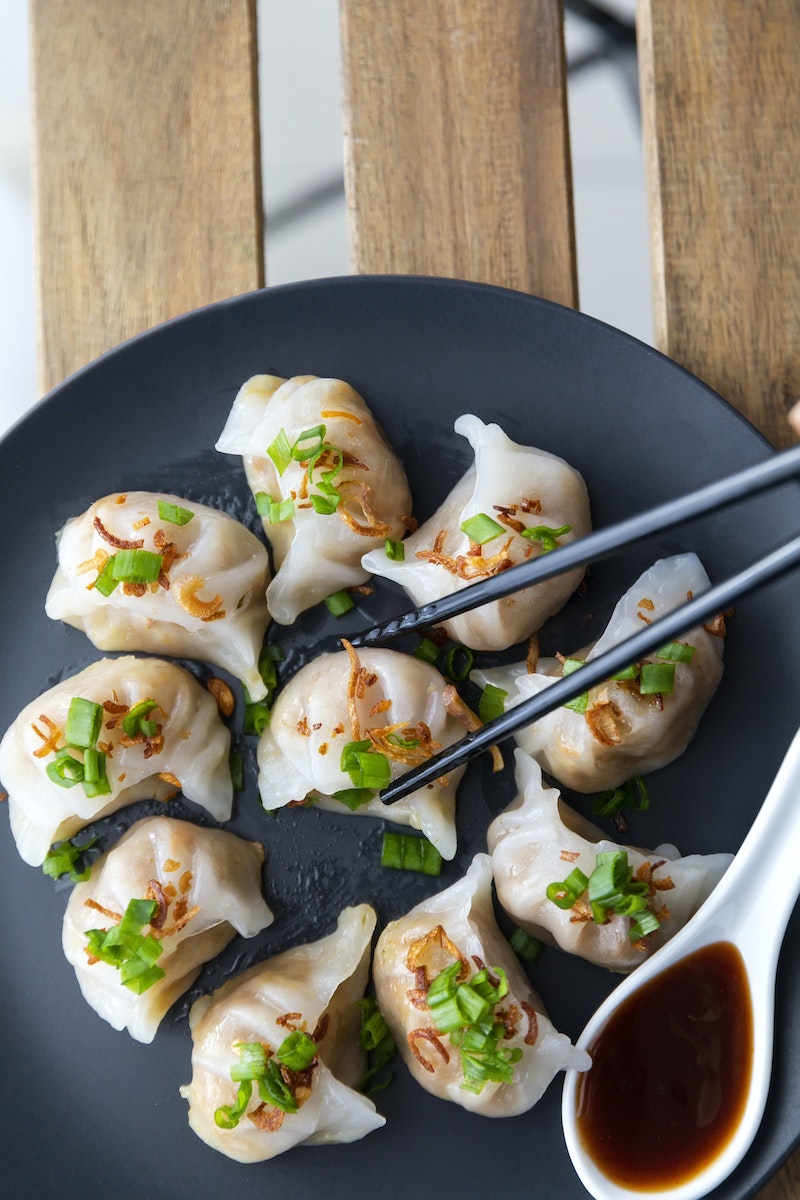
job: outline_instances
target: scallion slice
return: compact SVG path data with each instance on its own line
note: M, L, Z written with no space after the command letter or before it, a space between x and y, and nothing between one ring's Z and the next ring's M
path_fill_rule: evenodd
M155 699L147 698L130 707L122 721L123 730L128 737L133 738L138 736L151 737L155 736L157 732L157 725L152 721L147 720L148 714L159 707L158 703Z
M542 950L542 943L522 929L517 927L509 940L509 944L519 958L528 963L533 963L538 960Z
M442 859L440 853L426 838L390 832L383 834L381 858L381 866L398 869L416 871L436 877L441 873Z
M66 742L73 746L84 748L94 747L102 727L103 709L99 703L80 697L73 697L70 702L65 727L64 735Z
M241 752L237 750L231 750L229 753L229 771L234 792L242 792L244 785L244 779L243 756Z
M501 525L485 513L481 512L472 516L461 522L460 528L474 544L482 545L507 532Z
M491 684L487 684L482 693L479 701L478 712L481 721L485 724L504 714L504 702L508 695L508 691Z
M273 524L282 523L293 518L295 514L295 505L291 497L277 501L270 500L267 515L268 523Z
M288 1034L276 1052L276 1056L292 1071L302 1071L309 1067L316 1054L316 1046L313 1040L306 1032L296 1030Z
M572 711L582 714L586 712L588 707L589 695L588 691L580 694L564 704L564 706ZM562 677L566 677L584 665L584 660L573 658L567 658L563 660L562 669Z
M343 615L355 607L354 602L350 594L347 590L343 589L332 594L325 599L325 604L331 614L336 617Z
M419 645L414 650L414 656L434 666L438 660L440 652L440 648L431 638L423 638Z
M397 541L387 537L385 540L385 551L387 558L393 561L401 562L405 560L405 549L403 541Z
M163 521L180 526L188 524L193 518L195 514L192 510L187 509L171 502L159 499L157 504L159 518Z
M265 701L246 704L244 712L243 725L243 734L260 736L269 724L271 715L270 708Z
M571 531L572 526L567 524L557 528L541 525L527 528L522 531L522 536L540 543L543 554L556 549L559 545L558 539Z
M375 790L368 788L349 788L347 789L341 789L332 793L332 797L342 803L351 811L356 811L375 797Z
M337 511L341 498L339 492L334 488L330 486L330 491L324 494L316 493L309 494L309 499L315 511L321 515L331 515ZM321 483L318 486L322 489L325 484Z
M655 657L667 661L685 663L690 663L695 655L696 647L687 643L673 641L663 646L655 652Z
M106 561L94 582L94 589L106 598L111 595L118 585L119 580L115 578L113 574L116 562L116 556L111 556Z
M674 689L676 664L672 662L642 663L639 681L639 687L641 695L670 694Z
M298 462L306 462L313 457L318 457L323 445L327 426L321 424L305 430L300 433L291 449L291 457Z
M277 436L267 449L267 453L273 462L280 477L282 475L292 459L292 451L285 431L282 427Z
M378 1074L386 1068L396 1054L396 1046L384 1018L373 996L368 996L357 1002L361 1012L360 1042L367 1055L367 1068L358 1085L358 1090L367 1095L371 1095L385 1088L391 1080L391 1072L387 1073L380 1081L372 1082Z
M83 763L70 754L66 748L57 754L55 760L46 766L46 773L49 779L58 786L64 788L69 788L83 781L84 773Z
M158 581L162 568L163 560L162 555L143 549L119 549L114 557L114 563L111 574L114 579L120 581L143 584L154 583Z
M79 845L73 839L60 841L53 844L48 852L42 865L43 873L55 879L65 874L69 874L70 880L74 883L85 881L90 876L90 867L80 870L78 866L85 852L97 843L96 837L92 837L89 841Z
M445 672L448 677L455 682L464 682L472 668L474 661L474 654L466 647L458 644L449 648L445 657Z

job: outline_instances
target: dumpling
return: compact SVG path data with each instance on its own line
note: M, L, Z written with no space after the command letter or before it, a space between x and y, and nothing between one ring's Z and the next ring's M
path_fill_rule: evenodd
M672 690L642 695L640 679L611 680L591 689L579 709L561 706L515 734L517 743L564 786L586 793L615 788L637 775L656 770L677 758L687 747L723 674L724 620L720 618L694 630L664 648L670 659L655 654L648 660L669 673ZM619 600L601 639L566 662L574 668L579 659L592 660L662 616L711 586L697 555L689 553L657 561ZM528 674L524 663L471 673L474 682L489 683L507 692L506 707L511 707L540 692L562 675L564 663L557 658L540 659L535 672Z
M258 670L258 659L268 621L265 593L268 577L268 555L256 536L224 512L170 495L141 492L131 492L104 497L62 528L58 541L59 565L46 599L46 615L81 629L100 650L140 650L205 661L227 670L245 684L253 701L263 698L267 691Z
M338 812L379 817L420 830L447 860L453 858L456 848L455 795L464 767L386 807L375 794L376 789L463 737L466 731L458 714L461 703L453 688L432 666L414 657L386 649L354 650L324 654L302 668L279 694L258 745L259 791L267 811L311 798L316 805ZM366 766L386 773L384 782L359 784L341 764L344 750L356 744L369 756Z
M521 928L550 944L615 971L628 972L671 937L685 924L713 890L732 860L730 853L681 857L674 846L660 846L654 852L616 844L562 802L558 791L544 787L539 765L521 750L515 752L518 795L515 801L489 825L487 837L499 903ZM603 856L614 856L623 876L614 876L621 896L642 897L645 907L635 908L640 900L633 900L631 916L602 905L603 885L599 875L588 890L575 875L565 889L560 887L576 870L591 882L595 870L611 864ZM596 888L598 909L592 910L592 891ZM549 887L557 899L548 898Z
M360 563L365 550L384 545L385 538L400 539L406 530L412 502L404 470L384 438L365 402L346 382L301 375L288 380L263 374L247 381L240 390L216 447L221 452L242 455L245 472L263 519L264 530L272 546L276 572L266 595L271 616L278 624L291 624L299 614L340 589L364 583L369 576Z
M155 816L139 821L93 865L89 879L76 885L68 902L63 923L62 944L87 1003L116 1030L127 1028L134 1040L151 1043L163 1016L179 996L189 988L203 964L218 954L237 933L250 938L272 923L273 917L261 893L262 847L221 830L195 827L190 822Z
M561 459L545 451L513 443L497 424L486 425L474 415L463 415L455 423L455 431L468 439L475 453L475 461L436 512L420 528L403 542L404 559L391 560L383 549L370 551L362 561L368 571L401 584L417 607L453 593L516 564L588 534L591 527L587 491L581 475ZM475 650L499 651L528 637L561 608L583 578L582 567L444 622L449 637ZM471 525L469 534L461 527L478 517L485 531Z
M360 1045L360 1001L367 981L371 940L376 918L371 906L365 904L342 911L335 931L316 942L290 949L245 971L193 1005L190 1014L193 1043L191 1083L180 1089L189 1106L189 1125L211 1147L242 1163L267 1160L298 1144L330 1144L356 1141L385 1123L372 1102L354 1089L364 1074L365 1060ZM284 1087L276 1105L274 1086L262 1096L258 1079L240 1094L231 1074L246 1058L255 1062L269 1088L267 1064L272 1062L274 1071L293 1046L300 1056L281 1078Z
M492 865L488 855L477 854L464 878L449 888L419 904L405 916L389 924L379 938L372 966L378 1004L412 1076L429 1092L486 1116L512 1116L528 1110L537 1102L560 1069L587 1070L591 1061L586 1053L573 1047L567 1037L555 1030L510 947L496 925L491 899ZM466 993L457 994L460 985L468 985Z
M10 826L22 859L32 865L42 864L52 843L70 836L89 823L139 799L166 800L180 789L186 798L206 809L217 822L230 819L233 794L229 765L230 737L211 694L186 670L164 660L128 657L102 660L64 680L25 707L0 742L0 777L9 796ZM89 737L81 737L79 719L97 724ZM87 759L94 759L98 780L84 778L92 772ZM68 749L67 733L82 744Z

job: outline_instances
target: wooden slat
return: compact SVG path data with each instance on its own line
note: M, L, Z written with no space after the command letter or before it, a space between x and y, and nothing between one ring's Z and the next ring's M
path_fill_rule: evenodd
M644 122L653 247L656 335L658 347L712 385L778 445L790 439L785 415L800 395L800 15L798 0L697 0L687 4L667 0L639 0L639 38Z
M577 296L563 36L563 14L561 0L341 0L344 85L345 158L352 268L357 271L435 274L486 281L535 293L573 306Z
M40 383L45 391L109 347L169 317L211 301L255 288L264 283L255 40L255 0L31 0L31 31L35 117L34 184L38 282Z

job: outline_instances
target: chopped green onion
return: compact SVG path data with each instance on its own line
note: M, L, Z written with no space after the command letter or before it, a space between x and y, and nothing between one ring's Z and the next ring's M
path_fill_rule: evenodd
M397 541L387 537L385 540L385 551L386 555L390 560L401 562L405 560L405 549L403 541Z
M419 645L414 650L414 656L432 665L436 663L439 657L440 652L440 648L431 638L423 638Z
M236 792L242 792L244 785L244 780L243 757L241 752L236 750L231 750L229 754L229 769L233 790Z
M375 790L368 788L350 788L348 789L342 789L332 793L332 797L342 803L351 811L356 811L365 804L375 797Z
M639 678L640 668L638 662L610 676L611 680L616 681L620 681L633 680Z
M161 573L163 560L162 555L138 548L119 550L114 557L114 565L112 569L112 575L115 580L143 584L156 583Z
M293 518L295 514L295 508L294 501L290 498L274 501L270 498L267 514L268 523L273 524L282 523Z
M626 849L597 853L595 868L588 879L577 867L564 882L550 884L546 891L547 897L560 908L567 909L586 891L593 919L598 924L605 924L614 914L630 918L629 936L632 942L659 928L659 918L648 908L649 883L634 877Z
M639 685L641 695L668 694L674 690L675 673L676 665L672 662L663 663L642 663Z
M509 939L510 945L519 958L526 962L531 963L536 962L542 951L542 943L520 928L517 928Z
M158 514L160 519L166 522L181 526L188 524L194 517L194 512L188 509L164 500L158 500Z
M49 779L60 787L69 788L83 781L84 775L84 767L82 762L71 755L69 749L65 748L57 753L55 761L47 764L46 773Z
M674 662L687 663L691 663L696 651L696 647L687 643L677 642L673 641L658 649L655 653L655 657L661 659Z
M631 921L631 925L629 931L629 936L632 941L636 941L658 930L660 926L659 918L652 911L648 910L642 912L636 919Z
M325 604L331 614L336 617L343 615L355 607L354 602L350 594L347 590L343 589L332 594L325 599Z
M575 868L564 881L551 883L546 890L547 897L560 908L569 909L588 887L589 879L579 868Z
M438 850L424 837L387 832L383 836L381 859L382 866L398 869L416 871L433 876L438 876L441 871L442 859Z
M65 840L54 843L48 852L42 865L43 873L57 880L61 875L69 874L71 881L75 883L84 881L90 876L90 870L88 866L82 870L78 870L78 864L81 860L84 853L96 843L96 837L92 837L89 841L77 846L73 840Z
M116 556L111 556L106 561L94 582L94 589L106 598L111 595L118 585L119 580L114 577L114 570L116 563Z
M501 525L486 514L481 512L461 522L460 528L472 542L482 545L507 532Z
M156 723L147 719L148 714L159 707L158 702L150 697L132 706L124 716L122 722L123 730L129 737L134 738L140 735L147 737L154 737L158 730Z
M358 769L358 763L357 754L369 751L372 745L368 738L360 741L353 741L345 744L341 751L340 760L340 770L345 773L351 774L353 771Z
M594 799L592 807L593 814L604 817L612 817L626 809L630 809L634 811L646 811L650 805L649 793L643 778L635 777L619 787L602 792Z
M110 795L112 791L111 785L106 772L106 755L93 747L84 749L84 777L82 781L85 795L90 798L102 795Z
M558 538L570 533L572 526L567 524L556 529L545 525L540 525L527 528L522 531L522 536L532 540L540 542L543 554L549 552L559 547Z
M504 713L504 701L508 695L508 691L491 684L487 684L482 693L479 701L478 712L481 721L486 724L500 716Z
M319 515L331 515L337 511L341 498L340 493L331 487L329 492L325 494L311 493L309 498L314 509ZM318 487L330 486L320 483Z
M157 902L144 899L131 899L120 922L107 930L95 929L86 931L89 954L120 970L120 983L140 995L166 975L164 969L154 964L163 951L162 941L150 935L143 935L141 931L150 922L158 907Z
M235 1047L241 1059L230 1067L231 1081L239 1083L235 1104L219 1106L213 1116L218 1127L228 1130L235 1128L244 1114L252 1095L253 1083L257 1085L260 1098L264 1103L278 1108L285 1113L298 1112L298 1101L282 1073L281 1064L291 1071L302 1071L312 1066L316 1053L316 1044L306 1032L293 1031L284 1040L275 1054L271 1054L268 1047L260 1043L237 1043Z
M354 788L378 790L387 786L391 779L391 767L387 757L372 748L372 743L368 741L348 742L343 749L340 760L340 769L350 775Z
M375 1076L385 1069L397 1053L396 1046L383 1016L378 1007L374 997L370 996L356 1002L361 1010L360 1044L367 1054L367 1068L358 1085L358 1090L367 1095L371 1095L385 1088L391 1080L391 1071L381 1081L371 1083Z
M102 727L103 709L100 704L80 697L73 697L69 705L64 734L65 740L71 745L82 748L94 747Z
M474 656L468 648L461 645L454 645L447 652L445 659L445 672L449 678L455 682L463 682L469 674L474 662Z
M564 707L581 714L586 712L588 705L589 695L588 691L580 694L564 704ZM563 660L562 669L562 677L565 677L584 666L584 660L573 658L567 658Z
M272 460L281 477L292 458L292 451L285 430L281 428L278 435L267 449L267 453Z
M243 723L243 734L260 736L269 725L271 714L269 706L265 701L245 704Z
M263 491L259 491L254 494L254 498L258 514L263 517L267 517L269 514L270 506L273 502L271 496L267 493Z
M326 431L325 424L320 425L307 429L300 433L291 449L291 455L294 460L300 462L306 462L312 457L318 457L323 445ZM310 441L311 445L304 445Z
M316 1054L316 1046L312 1038L306 1033L299 1030L294 1030L284 1040L275 1054L291 1071L302 1071L309 1067Z
M499 967L492 968L498 982L493 983L485 967L469 980L457 982L463 964L458 960L442 971L431 983L426 998L435 1028L447 1035L452 1045L459 1047L463 1076L462 1088L479 1094L487 1082L513 1082L513 1067L522 1057L521 1047L500 1049L500 1042L507 1036L504 1022L494 1019L496 1006L509 992L506 973Z

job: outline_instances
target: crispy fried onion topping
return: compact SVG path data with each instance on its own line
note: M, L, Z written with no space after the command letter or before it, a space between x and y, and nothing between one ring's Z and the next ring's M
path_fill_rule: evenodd
M366 482L358 480L345 480L337 485L342 501L336 509L337 515L353 532L365 537L388 537L391 533L391 526L378 517L372 507L373 488ZM361 513L362 520L357 519L350 510L350 507Z
M447 713L459 720L470 733L481 728L483 724L480 719L468 706L453 685L447 685L443 691L443 700ZM495 774L503 768L503 758L498 747L494 745L488 749L492 759L492 769Z
M437 925L422 936L416 939L410 944L406 959L406 967L415 977L418 987L424 987L426 992L430 981L453 961L459 961L461 965L456 978L457 983L463 982L468 976L470 969L468 961L449 937L442 925Z
M62 731L51 719L44 714L40 714L38 719L46 726L48 732L44 733L32 722L31 727L36 735L42 740L43 744L32 752L36 758L42 758L57 750L59 742L62 737Z
M619 744L623 739L622 716L621 710L613 701L607 700L594 705L585 712L585 720L594 739L604 746L609 747Z
M360 724L357 706L357 691L361 680L362 670L359 657L355 649L347 639L342 638L341 642L348 654L350 661L350 668L346 695L352 739L356 741L361 740L360 731Z
M435 1072L435 1065L424 1057L417 1044L417 1040L423 1040L431 1044L437 1051L445 1063L449 1063L450 1057L448 1052L442 1043L436 1030L432 1027L422 1027L410 1031L407 1036L407 1042L415 1058L425 1070L431 1073Z
M275 1132L282 1127L285 1115L281 1109L262 1102L258 1107L247 1114L249 1120L260 1130L267 1132Z
M526 1045L534 1045L538 1036L538 1020L536 1012L531 1005L524 1001L520 1001L521 1006L528 1020L528 1028L523 1040Z
M443 552L447 531L442 529L437 535L432 549L417 551L416 557L444 567L450 573L466 581L495 575L512 566L513 562L508 555L508 550L513 541L513 537L508 538L498 553L487 558L482 555L480 545L470 542L470 553L454 557Z
M146 899L155 901L158 906L156 911L150 921L150 926L154 929L162 929L166 920L168 906L168 902L161 884L158 879L150 879L145 897Z
M426 723L420 722L413 726L400 722L380 728L367 728L365 734L375 748L389 759L411 767L425 762L436 752L442 748L440 743L432 737L430 729Z
M203 622L208 622L219 619L223 619L226 615L221 595L217 594L210 601L204 601L198 598L197 593L200 589L206 586L206 581L196 576L187 576L173 582L173 586L177 602L189 615L199 618Z
M98 514L93 519L93 526L97 533L109 544L118 549L136 549L141 548L144 544L144 538L134 539L123 539L118 537L113 534L106 528Z

